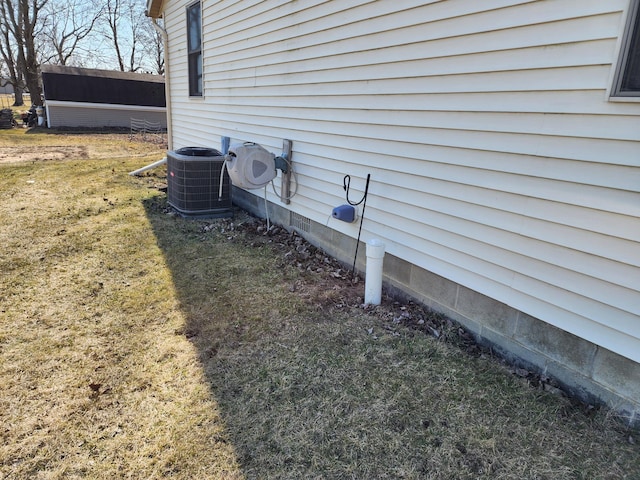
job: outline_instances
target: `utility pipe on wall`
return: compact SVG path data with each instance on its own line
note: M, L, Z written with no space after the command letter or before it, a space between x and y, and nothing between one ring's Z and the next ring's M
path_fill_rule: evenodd
M385 252L385 245L380 239L372 239L367 242L366 249L366 263L365 286L365 304L376 305L380 305L381 301L382 280L383 268L383 263Z
M168 35L165 29L158 24L156 18L151 18L153 27L159 32L163 39L164 61L165 92L167 123L167 136L168 150L173 150L172 127L172 118L171 97L170 84L169 63L168 40Z

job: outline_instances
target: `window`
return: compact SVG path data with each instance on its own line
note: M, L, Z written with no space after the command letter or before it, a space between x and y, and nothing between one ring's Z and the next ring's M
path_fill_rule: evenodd
M631 4L629 8L628 19L621 48L620 60L613 90L613 96L623 97L626 96L640 96L640 15L639 0L631 0Z
M202 96L203 92L202 42L201 2L198 2L187 7L187 25L188 47L188 63L189 93L190 96Z

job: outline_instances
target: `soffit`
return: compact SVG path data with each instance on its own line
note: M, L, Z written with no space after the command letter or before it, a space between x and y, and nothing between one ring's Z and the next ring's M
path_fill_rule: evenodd
M161 15L163 0L147 0L146 15L153 18L159 18Z

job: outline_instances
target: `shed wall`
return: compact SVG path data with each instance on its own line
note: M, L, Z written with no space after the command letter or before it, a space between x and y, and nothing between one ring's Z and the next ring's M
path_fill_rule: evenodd
M134 107L122 105L83 104L75 102L53 102L49 101L46 106L48 127L52 128L61 127L85 127L90 128L113 127L124 127L129 128L131 124L131 118L141 119L160 124L165 128L167 124L166 111L165 107Z

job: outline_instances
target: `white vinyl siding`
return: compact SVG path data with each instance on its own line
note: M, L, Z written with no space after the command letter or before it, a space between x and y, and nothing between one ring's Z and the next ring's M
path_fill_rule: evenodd
M342 177L351 174L354 199L361 194L367 173L372 175L362 239L382 238L392 254L634 360L640 359L640 104L607 101L627 0L469 1L278 1L225 0L203 3L205 102L187 101L185 2L171 1L165 15L170 40L171 86L175 146L219 146L220 135L259 143L279 154L283 137L293 140L293 159L299 180L298 193L287 208L325 225L333 207L344 203ZM357 226L331 220L329 226L356 238ZM268 199L280 202L268 189Z

